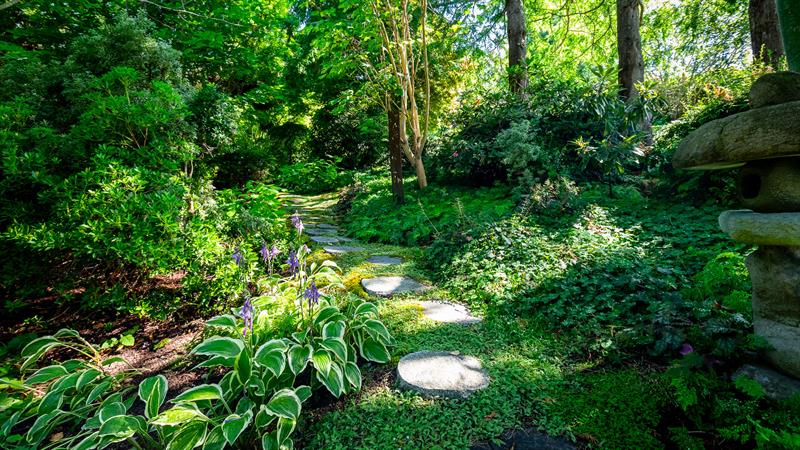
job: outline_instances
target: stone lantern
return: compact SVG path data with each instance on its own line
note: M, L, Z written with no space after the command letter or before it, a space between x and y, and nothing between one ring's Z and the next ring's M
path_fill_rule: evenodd
M721 229L736 241L759 246L746 260L752 283L753 324L756 333L766 339L773 348L766 353L767 360L779 370L800 379L800 72L779 72L762 76L753 85L750 92L751 110L707 123L690 134L680 145L672 161L676 168L704 170L738 168L737 189L740 202L746 209L723 212L718 219Z

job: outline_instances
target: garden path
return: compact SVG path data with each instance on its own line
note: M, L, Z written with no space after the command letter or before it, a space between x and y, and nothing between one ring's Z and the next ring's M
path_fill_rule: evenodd
M371 421L359 421L358 427L381 422L380 414L374 414L376 405L387 402L383 395L392 396L386 418L388 429L366 431L357 442L329 441L331 426L349 436L348 425L325 423L339 413L330 413L312 420L310 442L303 442L309 448L340 446L364 448L455 448L515 448L519 450L538 448L575 448L564 440L552 438L534 431L512 431L519 426L518 418L504 421L517 423L516 427L499 426L500 422L492 424L496 417L513 414L509 411L482 414L471 405L474 396L481 405L494 395L481 392L504 391L505 383L497 378L497 363L485 369L487 354L479 354L496 346L482 325L482 319L474 315L464 306L452 301L440 300L441 293L418 266L422 254L419 249L356 242L346 236L332 208L336 201L335 194L317 196L294 196L287 198L290 211L299 215L305 226L304 231L315 254L322 258L333 258L342 269L345 286L352 293L370 299L378 305L389 328L398 341L393 352L397 365L388 374L385 367L376 367L366 383L363 394L348 400L345 410L353 409L355 415L361 415L361 408L372 410ZM438 420L426 419L429 412L406 403L415 397L430 407L437 406L459 412L455 418L446 413ZM463 433L457 429L472 420L485 421L491 431L487 432L483 423ZM410 333L412 329L433 329L447 337L443 340L436 336L426 339L427 331ZM418 423L419 429L409 429L402 424L405 420ZM491 438L491 444L473 443ZM455 441L444 434L456 434ZM502 386L491 388L497 380ZM503 408L501 403L489 408Z

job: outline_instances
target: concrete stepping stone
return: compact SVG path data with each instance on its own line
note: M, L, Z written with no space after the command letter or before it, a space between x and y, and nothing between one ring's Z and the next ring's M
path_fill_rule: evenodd
M366 261L372 264L384 266L389 265L398 265L403 263L402 259L398 257L377 255L371 257Z
M318 228L315 226L307 226L304 228L304 232L311 236L333 236L336 234L336 230L324 228Z
M397 276L381 277L362 279L361 284L365 291L371 295L386 297L398 294L420 292L428 289L428 287L410 278Z
M524 430L509 430L493 442L483 442L473 445L469 450L575 450L576 446L562 437L551 437L533 428Z
M423 315L434 321L444 323L452 323L464 325L469 325L481 322L480 318L471 315L467 308L462 305L439 301L423 301L419 302L423 309Z
M338 228L334 225L327 223L318 223L320 224L316 224L315 227L321 229L338 230Z
M313 242L320 244L335 244L341 242L340 238L339 238L335 236L317 236L311 235L310 238Z
M366 250L365 248L356 246L339 246L334 245L330 246L324 246L323 249L326 252L333 255L342 254L352 252L358 252Z
M399 388L415 391L424 397L466 398L475 392L488 386L489 378L480 361L473 357L449 352L437 352L421 351L406 355L399 361L397 369Z

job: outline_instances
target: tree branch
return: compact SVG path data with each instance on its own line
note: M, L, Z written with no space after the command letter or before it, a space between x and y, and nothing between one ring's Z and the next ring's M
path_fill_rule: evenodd
M9 0L4 3L0 4L0 10L4 10L9 8L15 5L21 1L22 0Z

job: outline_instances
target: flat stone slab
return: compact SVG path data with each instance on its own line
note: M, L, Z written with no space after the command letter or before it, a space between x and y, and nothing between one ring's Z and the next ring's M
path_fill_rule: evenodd
M428 287L410 278L395 276L381 277L362 279L361 284L365 291L371 295L387 297L393 295L406 293L421 292L428 289Z
M462 305L438 301L423 301L419 302L423 309L423 315L432 320L437 322L469 325L481 322L480 318L472 316L467 309Z
M314 242L320 244L335 244L341 242L341 239L335 236L313 236L313 235L309 238Z
M680 144L673 157L673 164L675 168L696 169L720 169L738 167L749 161L800 155L800 135L797 131L800 127L800 101L790 102L751 110L706 123L688 135Z
M740 377L745 376L754 380L762 386L764 393L768 398L779 401L788 399L800 393L800 381L767 368L748 364L743 366L734 373L732 377L735 380Z
M324 246L323 249L326 252L333 255L346 253L353 252L358 252L366 250L365 248L356 246L339 246L334 245L330 246Z
M403 263L403 259L397 257L387 256L383 256L377 255L379 256L373 256L366 260L372 264L385 266L386 265L398 265Z
M406 355L399 361L397 369L398 379L400 388L414 391L425 397L467 398L475 392L488 386L489 378L478 359L473 357L447 352L434 352L422 351Z
M327 223L320 223L315 225L316 228L323 229L337 230L338 228L334 225Z
M326 228L322 229L312 225L308 225L310 226L305 227L304 232L311 236L333 236L336 234L336 230Z
M757 213L750 210L733 210L723 212L719 217L719 224L722 230L733 239L739 242L762 245L783 246L800 246L800 213Z

